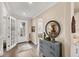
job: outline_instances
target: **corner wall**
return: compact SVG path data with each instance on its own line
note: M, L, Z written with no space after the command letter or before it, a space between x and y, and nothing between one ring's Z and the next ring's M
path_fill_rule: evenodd
M70 3L62 2L64 3L59 3L52 7L47 10L41 14L34 18L33 17L34 22L36 20L37 22L38 18L42 18L44 21L43 20L44 26L45 28L46 23L51 20L55 20L58 21L61 27L61 31L60 35L56 38L57 41L62 42L62 50L63 54L62 52L63 56L65 56L69 57L70 55L70 46L71 48L70 42L71 44L70 30L71 27L70 26L71 12L71 3ZM37 33L36 35L38 35Z

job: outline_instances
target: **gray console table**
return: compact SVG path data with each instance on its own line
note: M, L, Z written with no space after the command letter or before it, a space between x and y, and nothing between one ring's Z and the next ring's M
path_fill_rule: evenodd
M60 42L56 41L57 42L52 42L44 40L40 40L40 53L42 53L42 56L45 57L61 57L62 55L62 48L60 47L62 47Z

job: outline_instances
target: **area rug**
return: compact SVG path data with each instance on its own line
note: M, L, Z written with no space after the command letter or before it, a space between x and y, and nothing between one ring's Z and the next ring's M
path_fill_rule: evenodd
M19 44L16 50L16 53L19 53L23 51L28 50L32 48L32 47L33 46L28 43L22 43L24 44Z

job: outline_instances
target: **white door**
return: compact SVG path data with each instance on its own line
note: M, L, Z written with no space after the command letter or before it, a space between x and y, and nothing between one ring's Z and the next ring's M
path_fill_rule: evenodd
M6 39L7 45L6 43L7 47L7 49L6 47L7 51L11 49L16 46L17 43L16 38L16 19L10 16L11 17L7 17L6 26L6 34L7 38L6 36L7 40Z
M29 41L28 40L29 35L28 32L29 34L28 29L28 25L27 21L23 20L19 20L17 21L18 23L17 22L18 27L17 25L18 31L18 37L17 35L18 39L18 43L25 42Z

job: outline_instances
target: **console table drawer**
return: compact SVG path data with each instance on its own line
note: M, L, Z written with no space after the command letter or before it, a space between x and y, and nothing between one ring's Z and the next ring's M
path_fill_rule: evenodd
M43 54L44 56L49 57L59 57L63 55L61 54L62 52L61 44L58 42L50 42L45 40L41 40L42 44L41 42L40 47L41 49L40 50Z

